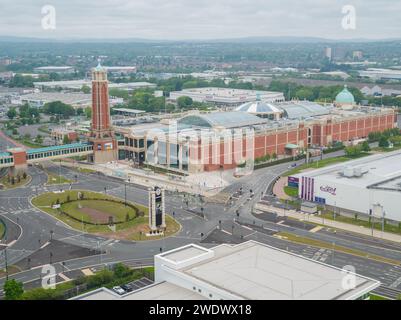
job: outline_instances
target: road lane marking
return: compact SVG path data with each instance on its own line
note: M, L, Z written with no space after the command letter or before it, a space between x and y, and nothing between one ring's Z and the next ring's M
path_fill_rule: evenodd
M317 226L309 231L312 233L315 233L321 230L322 229L324 228L321 226Z

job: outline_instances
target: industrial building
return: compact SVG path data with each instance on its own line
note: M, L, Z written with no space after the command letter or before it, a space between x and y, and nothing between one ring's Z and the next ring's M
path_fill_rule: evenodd
M103 288L78 296L72 300L360 300L369 298L369 292L378 287L380 282L310 259L254 241L250 241L236 245L229 245L225 244L209 249L193 244L187 245L155 256L155 284L143 288L123 295L119 295L113 291ZM350 277L352 281L346 282Z
M349 213L354 217L354 213L368 216L372 214L377 218L390 220L400 222L401 218L401 151L400 150L382 154L374 155L324 168L298 174L290 178L294 182L299 184L299 197L302 199L333 207L337 212L346 214Z
M33 68L35 72L44 73L73 73L75 72L75 68L70 66L44 66L42 67Z
M224 88L206 87L202 88L185 89L181 91L175 91L170 93L170 100L176 101L179 97L186 96L190 97L193 101L211 103L222 106L235 107L247 102L251 102L256 101L259 95L261 101L268 102L281 102L285 100L283 93L279 92L262 91L238 89Z
M75 108L85 108L91 106L92 98L91 94L77 93L70 93L48 92L39 92L35 93L27 94L20 96L19 101L20 104L28 103L31 107L42 108L45 104L50 102L59 101L63 103L68 104Z
M43 91L48 90L57 90L61 89L66 90L77 90L77 91L81 90L83 86L91 87L91 80L67 80L65 81L59 81L37 82L34 83L35 88L37 88ZM109 88L124 90L131 92L132 91L143 88L155 88L156 84L151 83L147 82L132 82L130 83L109 83Z

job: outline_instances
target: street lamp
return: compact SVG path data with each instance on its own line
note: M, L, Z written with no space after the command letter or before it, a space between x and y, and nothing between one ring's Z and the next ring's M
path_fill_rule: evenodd
M126 188L127 186L125 182L124 183L125 200L125 206L127 206L127 192Z
M8 275L9 277L8 271L8 267L7 252L7 245L4 250L5 262L6 278L7 281L8 279Z

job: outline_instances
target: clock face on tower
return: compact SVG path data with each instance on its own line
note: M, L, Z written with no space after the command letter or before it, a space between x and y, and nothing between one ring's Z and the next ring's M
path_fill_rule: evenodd
M157 196L160 196L161 194L161 189L160 188L156 188L155 192Z

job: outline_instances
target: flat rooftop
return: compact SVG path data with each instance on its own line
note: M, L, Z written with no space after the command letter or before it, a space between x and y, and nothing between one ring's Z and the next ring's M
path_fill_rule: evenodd
M75 104L84 103L89 104L92 100L91 94L77 93L68 93L48 92L40 92L36 93L21 95L21 100L34 101L43 101L45 102L60 101L67 104Z
M258 300L333 300L352 299L363 291L380 285L377 281L362 276L356 275L356 289L343 289L342 282L345 273L337 268L253 241L249 241L235 246L223 245L213 248L214 257L192 265L181 270L186 274L245 299Z
M121 296L114 292L108 289L102 288L74 298L71 300L205 300L205 298L197 293L192 291L167 282L161 282L138 290Z
M366 188L375 185L383 185L390 189L393 188L400 189L401 177L401 150L364 157L360 159L348 161L344 163L337 164L320 169L309 171L296 175L296 177L310 177L334 181L337 183L362 187ZM360 170L363 174L360 176L356 176L348 177L343 174L345 168L351 168Z

